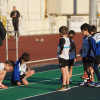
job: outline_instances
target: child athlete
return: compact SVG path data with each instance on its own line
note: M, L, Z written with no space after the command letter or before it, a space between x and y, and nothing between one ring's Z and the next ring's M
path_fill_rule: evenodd
M62 75L63 79L62 86L58 89L56 90L59 91L65 91L69 89L69 76L68 65L69 55L70 45L70 41L67 35L68 35L68 28L66 26L62 26L59 28L59 32L61 37L59 41L58 49L57 56L59 59L59 65Z

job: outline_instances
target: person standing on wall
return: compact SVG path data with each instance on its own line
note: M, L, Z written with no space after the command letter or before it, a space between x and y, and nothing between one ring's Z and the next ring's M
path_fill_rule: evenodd
M19 37L19 28L18 30L19 23L19 19L20 15L19 11L16 10L16 6L13 6L13 10L10 15L10 16L12 19L12 23L14 28L15 34L14 40L15 38L16 40L16 33Z

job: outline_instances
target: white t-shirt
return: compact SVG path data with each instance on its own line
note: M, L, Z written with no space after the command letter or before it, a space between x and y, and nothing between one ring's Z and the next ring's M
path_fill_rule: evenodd
M4 70L4 64L2 63L0 63L0 71Z
M21 75L25 74L27 67L25 63L24 63L20 65L19 63L19 71L21 72L20 75Z
M62 59L68 60L69 59L69 55L70 45L70 41L68 37L64 38L66 37L61 37L65 39L65 42L63 50L61 54L59 55L60 54L56 55L60 58L64 58ZM58 53L60 50L60 46L58 46Z

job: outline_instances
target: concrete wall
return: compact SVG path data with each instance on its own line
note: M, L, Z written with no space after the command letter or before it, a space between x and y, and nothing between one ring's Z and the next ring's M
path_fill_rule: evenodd
M0 7L0 10L2 15L6 16L8 20L7 23L8 23L7 26L8 26L7 29L8 31L13 29L10 16L10 12L12 11L13 6L16 6L17 10L19 10L20 14L21 14L19 27L20 33L20 35L30 35L45 34L58 33L58 30L61 25L67 25L67 20L69 15L74 15L74 0L47 0L47 2L46 4L46 0L0 0L1 8L2 6L2 12ZM81 15L82 15L83 19L83 20L82 24L84 21L85 14L86 15L88 16L89 12L89 0L75 0L77 1L76 4L77 5L76 10L76 14ZM47 13L48 17L45 17L45 14L47 10ZM74 22L77 23L77 22L78 21ZM87 21L85 21L85 22L89 22ZM71 25L70 26L71 28Z

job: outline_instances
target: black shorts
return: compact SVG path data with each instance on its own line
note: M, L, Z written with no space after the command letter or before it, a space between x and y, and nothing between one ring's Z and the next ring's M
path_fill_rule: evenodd
M74 59L70 59L69 61L68 59L68 66L73 66L74 64Z
M11 80L11 84L13 85L17 85L17 83L18 81ZM20 79L22 82L22 80L25 76L25 74L21 75L20 74Z
M17 81L11 80L11 84L13 85L17 85Z
M96 64L100 64L100 56L96 56L95 59L94 63Z
M88 57L90 58L83 57L82 60L83 63L94 63L95 60L94 57Z
M25 76L25 74L21 75L20 74L20 79L22 82L22 80Z
M68 60L62 59L64 58L59 58L59 66L60 68L68 66Z

